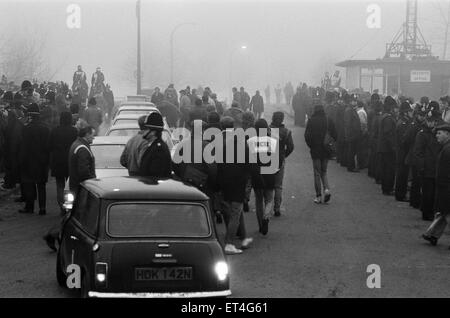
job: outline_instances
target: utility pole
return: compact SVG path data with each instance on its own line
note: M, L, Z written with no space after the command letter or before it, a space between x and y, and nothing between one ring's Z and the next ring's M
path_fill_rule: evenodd
M443 55L442 59L445 60L446 58L446 54L448 43L447 44L448 39L448 35L450 24L450 3L449 1L448 7L447 16L445 20L446 24L446 27L444 41Z
M137 95L141 94L141 27L140 6L141 8L140 0L137 0L136 6L137 24Z

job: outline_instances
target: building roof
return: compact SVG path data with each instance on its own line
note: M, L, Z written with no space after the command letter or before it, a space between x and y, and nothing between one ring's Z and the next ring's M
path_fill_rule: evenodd
M450 60L426 59L422 59L408 60L400 58L382 58L384 59L366 60L347 60L334 64L337 66L344 67L364 65L389 65L396 64L413 65L436 64L441 64L450 65Z
M187 201L203 201L209 199L206 195L196 188L185 183L172 179L164 179L140 177L108 177L99 179L90 179L83 182L83 186L91 192L99 197L104 199L121 200L164 200Z

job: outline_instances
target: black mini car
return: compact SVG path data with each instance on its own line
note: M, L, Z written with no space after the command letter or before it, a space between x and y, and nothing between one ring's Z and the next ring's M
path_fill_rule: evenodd
M93 179L83 182L76 196L69 215L63 224L60 236L60 245L57 255L56 271L58 283L64 287L69 273L68 266L74 263L80 269L81 295L85 297L224 297L232 294L229 288L228 267L222 247L219 242L206 195L193 187L172 179L156 179L129 177L109 177L101 179ZM65 204L68 208L71 202Z

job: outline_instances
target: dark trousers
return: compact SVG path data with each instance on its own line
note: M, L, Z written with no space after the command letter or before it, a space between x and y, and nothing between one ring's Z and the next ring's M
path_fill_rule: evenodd
M357 153L358 147L358 140L354 140L356 141L352 141L346 142L346 148L347 154L346 158L347 168L349 170L354 170L356 167L355 162L355 158Z
M395 198L398 200L404 200L406 196L407 192L408 179L409 173L409 166L404 164L398 164L396 168L396 172L395 191Z
M345 142L338 140L338 141L336 144L336 150L337 160L341 165L342 166L346 166L346 161Z
M389 153L381 153L381 163L380 161L381 176L382 192L386 194L392 192L394 187L395 179L395 153L391 152Z
M23 185L25 204L25 209L29 211L33 211L34 209L34 202L37 197L39 204L39 209L41 210L45 210L46 208L46 183L24 183Z
M294 111L295 113L294 118L294 122L295 126L305 127L305 112L300 110Z
M421 196L422 196L421 192L422 184L421 186L422 181L418 174L417 168L414 166L412 166L411 169L412 181L411 179L410 198L410 206L414 207L415 208L419 208L420 206L421 200Z
M64 200L64 191L65 185L67 178L63 177L56 177L56 184L57 198L57 202L61 209L63 208Z
M359 138L357 146L357 155L356 153L357 158L358 168L360 169L364 169L368 167L368 161L369 145L368 134L364 134Z
M422 180L422 196L421 200L420 209L422 213L422 218L425 220L433 220L434 216L434 210L435 188L435 179L433 178L429 178L423 177Z

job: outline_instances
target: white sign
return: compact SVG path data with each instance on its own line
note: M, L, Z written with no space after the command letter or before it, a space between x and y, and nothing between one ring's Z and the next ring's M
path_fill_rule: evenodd
M431 76L431 71L423 70L411 70L410 75L410 81L413 82L430 82Z

